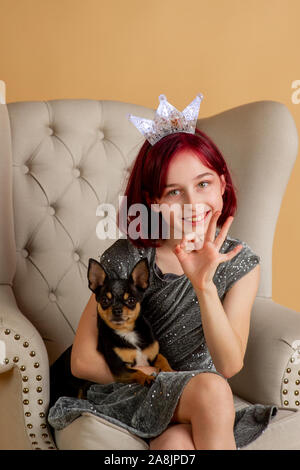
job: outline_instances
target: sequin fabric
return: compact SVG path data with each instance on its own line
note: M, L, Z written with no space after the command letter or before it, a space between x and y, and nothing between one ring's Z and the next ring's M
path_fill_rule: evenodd
M65 397L60 397L49 412L48 419L51 426L57 430L62 429L86 411L90 412L124 428L147 441L163 432L169 424L184 388L191 378L198 374L209 372L222 376L226 380L216 369L207 347L201 322L201 313L197 297L189 280L184 274L180 276L173 273L163 274L155 262L155 248L137 248L127 239L119 239L102 254L100 261L110 276L126 278L137 262L143 257L147 257L150 267L150 284L142 303L143 314L147 317L160 344L160 350L167 358L171 366L176 372L160 372L151 387L144 387L139 384L128 384L114 383L102 385L94 384L89 388L87 400ZM236 245L242 243L243 248L234 258L219 265L213 279L221 301L231 286L259 263L260 259L244 241L227 236L220 250L222 253L230 251ZM253 404L235 412L234 434L238 450L258 437L267 427L272 417L276 415L278 408L274 405Z

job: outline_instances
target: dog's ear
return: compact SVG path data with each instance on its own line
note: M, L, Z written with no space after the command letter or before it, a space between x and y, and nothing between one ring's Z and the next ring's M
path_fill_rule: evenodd
M94 259L90 258L89 260L89 264L87 274L88 279L89 283L89 288L95 293L96 289L100 286L102 287L104 283L105 279L107 275L104 269L99 262Z
M134 285L142 290L146 290L149 286L149 280L150 274L148 260L147 258L144 258L138 262L133 269L130 275L130 279L134 284Z

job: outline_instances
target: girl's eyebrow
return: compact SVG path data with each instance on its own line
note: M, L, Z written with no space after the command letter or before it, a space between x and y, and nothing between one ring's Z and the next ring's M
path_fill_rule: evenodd
M197 175L195 178L192 179L195 180L201 177L209 175L213 176L213 174L208 172L205 172L205 173ZM175 183L171 184L165 185L165 189L167 187L177 186L181 186L177 183Z

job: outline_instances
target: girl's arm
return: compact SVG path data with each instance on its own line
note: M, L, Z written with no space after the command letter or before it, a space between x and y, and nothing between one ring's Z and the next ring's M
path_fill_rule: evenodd
M94 292L90 298L84 310L79 323L76 333L72 349L71 358L71 372L76 377L96 383L105 384L115 382L113 375L112 375L103 355L97 350L98 338L97 315L97 305Z
M260 274L260 266L258 265L244 276L228 291L222 304L218 294L216 286L213 283L203 289L195 289L199 303L204 334L208 348L217 371L221 373L224 377L229 378L238 373L242 368L249 332L251 311L256 295L258 289Z
M226 253L220 253L221 248L234 217L228 217L217 236L215 238L217 221L221 211L216 211L211 218L204 239L202 248L196 249L189 253L184 250L186 239L184 234L181 243L175 246L174 252L177 256L186 275L190 279L198 298L204 334L208 348L217 371L228 379L239 372L243 366L243 362L248 338L251 311L258 288L260 272L260 268L257 266L235 283L227 293L222 305L213 279L217 266L234 258L243 248L242 244L237 245L230 251Z

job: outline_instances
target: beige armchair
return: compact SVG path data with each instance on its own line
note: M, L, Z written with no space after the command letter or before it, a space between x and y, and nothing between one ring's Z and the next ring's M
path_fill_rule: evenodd
M49 365L72 343L79 319L90 295L86 275L89 256L96 258L116 240L100 240L95 233L99 219L95 212L100 203L109 202L118 207L118 196L123 194L126 175L144 140L126 118L127 112L153 119L155 110L128 103L82 99L5 103L3 92L0 101L0 259L0 449L148 449L147 442L87 412L55 435L56 443L52 439L46 420L49 398ZM239 209L229 235L245 240L261 258L261 282L252 313L251 327L244 368L229 381L233 391L237 410L250 403L275 404L280 408L269 427L259 438L243 449L300 449L300 355L295 342L300 339L300 314L272 301L272 244L280 206L297 154L298 139L294 122L287 108L282 104L270 100L247 104L199 121L198 126L214 139L226 158L238 190Z

